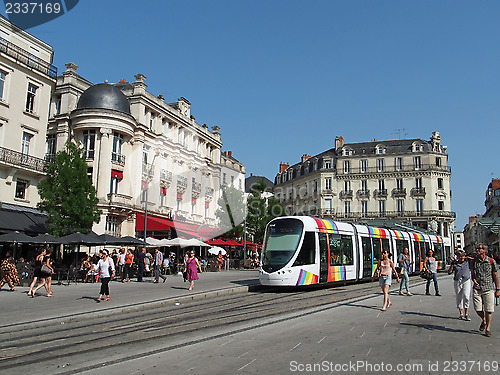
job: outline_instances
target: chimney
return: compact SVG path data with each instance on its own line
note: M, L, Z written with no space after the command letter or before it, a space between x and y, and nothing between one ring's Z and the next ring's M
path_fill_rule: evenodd
M305 155L302 155L301 161L302 163L308 159L312 157L311 156L307 154L303 154Z
M126 80L124 79L122 79L118 82L121 83L126 83Z
M341 136L337 136L335 139L335 149L337 150L342 147L344 146L345 142L343 137Z
M280 163L280 172L278 173L281 173L285 171L285 170L289 168L289 164L287 163Z
M227 153L228 157L232 157L232 151L227 151Z

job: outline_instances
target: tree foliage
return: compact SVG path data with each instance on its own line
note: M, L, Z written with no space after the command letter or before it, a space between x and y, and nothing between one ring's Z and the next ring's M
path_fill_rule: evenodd
M65 146L65 150L58 152L55 156L54 162L49 164L46 177L38 184L38 188L41 200L37 207L48 214L47 226L50 233L56 236L60 236L76 232L89 233L94 222L99 222L101 213L97 206L98 200L95 188L87 175L87 165L85 160L82 156L82 150L77 145L68 141Z
M268 199L264 198L264 193L267 187L263 179L252 185L252 190L248 198L247 205L248 208L247 213L247 232L252 235L253 241L260 244L263 242L266 227L269 222L276 217L284 215L285 211L280 202L273 197Z
M219 219L219 224L225 233L225 237L232 238L241 238L243 232L244 212L244 204L243 193L239 190L232 186L224 186L222 189L222 194L217 202L219 207L215 213L216 217Z

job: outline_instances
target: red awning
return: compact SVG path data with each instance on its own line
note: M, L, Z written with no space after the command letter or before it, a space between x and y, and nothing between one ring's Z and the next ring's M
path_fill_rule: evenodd
M123 179L123 173L122 171L114 170L112 168L111 172L111 176L112 178Z
M216 246L227 245L226 241L225 241L222 239L211 239L213 240L205 241L205 242L210 245Z
M147 221L147 231L166 231L170 229L172 224L172 220L164 218L156 217L148 214ZM144 214L140 213L136 213L136 218L135 231L144 231Z

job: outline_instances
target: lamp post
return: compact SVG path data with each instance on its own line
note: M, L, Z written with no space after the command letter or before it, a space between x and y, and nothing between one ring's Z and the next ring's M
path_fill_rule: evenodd
M154 163L156 158L158 154L156 153L153 158L152 162L149 169L148 169L146 185L145 194L145 207L144 228L144 242L147 243L146 238L147 240L147 225L148 205L148 195L149 181L151 177L151 171L154 167Z

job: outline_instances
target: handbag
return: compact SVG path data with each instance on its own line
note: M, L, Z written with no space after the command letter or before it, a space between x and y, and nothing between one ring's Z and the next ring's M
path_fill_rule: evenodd
M52 274L52 270L46 265L48 264L42 264L41 268L41 272L48 274Z
M426 280L431 280L432 278L432 276L430 272L426 270L422 270L419 275L422 278Z
M395 267L396 272L398 275L402 275L403 273L403 268L401 267Z

